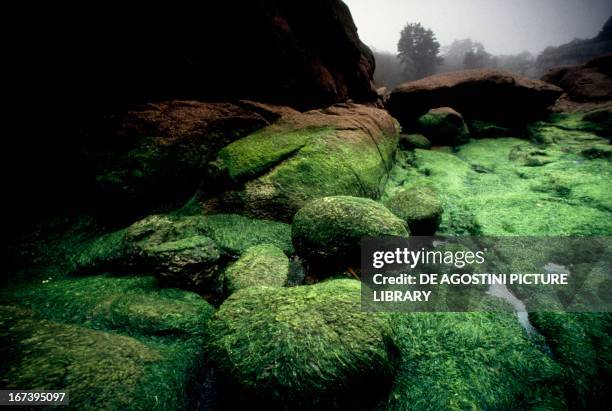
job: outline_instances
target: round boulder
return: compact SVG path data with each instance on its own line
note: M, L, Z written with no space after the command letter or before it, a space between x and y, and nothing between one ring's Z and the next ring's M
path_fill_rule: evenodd
M280 248L270 244L264 244L248 248L245 252L238 260L227 268L225 272L225 282L226 288L229 294L244 288L256 286L282 287L286 283L289 269L289 260Z
M424 136L420 134L401 134L399 139L399 143L401 148L406 150L419 149L429 149L431 146L431 142Z
M449 107L442 107L429 110L425 115L421 116L418 120L418 124L421 131L434 145L450 145L452 146L466 143L469 139L469 132L461 114Z
M434 235L440 223L443 210L442 203L436 190L427 186L415 186L400 190L385 202L386 207L397 216L406 221L412 234L425 236Z
M308 203L296 213L292 226L292 240L296 250L299 255L308 259L310 263L317 265L321 262L328 269L345 268L354 262L359 262L360 245L362 237L395 236L405 236L409 235L405 222L396 216L381 204L370 199L345 196L333 196L316 199Z
M251 287L237 291L226 300L215 314L210 324L209 353L226 385L234 387L222 401L243 401L250 405L263 403L268 409L316 409L334 404L349 409L357 405L362 406L380 395L384 386L389 387L394 364L391 347L388 343L389 321L385 314L361 312L360 282L349 279L335 279L309 286L285 288ZM231 404L237 407L245 404Z

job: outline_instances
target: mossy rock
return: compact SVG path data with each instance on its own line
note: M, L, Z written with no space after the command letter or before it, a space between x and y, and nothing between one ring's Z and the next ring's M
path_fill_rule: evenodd
M399 146L405 150L410 150L418 148L421 149L428 149L431 147L431 143L426 137L421 134L401 134L399 140Z
M429 110L426 114L422 116L418 119L418 123L420 131L424 135L435 145L448 145L453 146L466 143L469 139L469 131L461 115L450 107L443 107Z
M408 236L409 232L405 222L396 216L381 204L370 199L344 196L334 196L321 198L308 203L295 215L292 227L292 238L297 253L301 256L307 258L309 262L321 270L332 270L349 266L358 263L362 238L367 237L396 236Z
M564 385L566 397L571 409L594 409L599 408L601 404L609 400L609 383L612 376L612 316L608 313L534 312L528 315L533 324L544 336L558 363L564 367Z
M398 143L399 125L388 113L382 110L351 104L345 104L283 117L277 122L223 148L212 167L215 180L224 182L219 188L218 196L208 202L206 206L241 210L248 215L288 222L301 207L310 200L331 195L350 195L377 199L384 189Z
M170 352L152 344L148 344L131 337L85 328L80 326L61 324L43 319L31 311L3 305L0 309L0 333L2 361L0 370L3 377L1 385L3 389L11 389L68 390L70 397L70 409L88 410L103 409L129 409L178 410L187 406L186 395L180 382L184 372L172 358Z
M142 273L153 274L173 285L194 289L214 295L222 294L223 282L220 269L227 261L239 257L247 248L260 244L270 244L278 247L287 253L292 253L293 249L290 236L290 225L264 220L257 220L237 215L219 215L176 216L172 215L153 215L139 221L124 229L98 237L82 245L74 260L75 270L82 273L96 273L107 272L137 274Z
M425 313L395 314L393 320L394 340L399 350L401 363L397 372L392 392L383 408L392 410L423 409L431 410L454 409L566 409L562 386L562 370L554 361L531 342L519 324L514 313L492 312L473 312L469 313Z
M237 261L229 266L225 272L225 283L226 289L229 294L244 288L256 286L281 287L287 282L289 270L289 260L281 249L273 245L265 244L249 248L245 252Z
M443 211L443 206L438 193L434 188L427 186L412 186L398 191L384 203L387 208L397 216L407 222L411 235L426 236L435 234L440 223Z
M385 315L361 312L360 295L360 282L353 280L339 278L314 285L285 288L251 287L237 291L225 301L213 318L210 328L211 335L209 351L219 370L230 386L229 399L243 396L271 408L309 409L357 406L362 407L378 395L382 386L389 383L394 364L388 343L389 324Z
M0 304L19 304L24 307L44 313L47 318L53 321L71 323L98 329L120 332L135 336L180 339L192 339L199 338L204 334L207 323L214 311L213 307L197 294L187 291L169 288L160 288L156 279L150 276L142 277L115 277L107 275L78 277L6 288L0 292Z
M490 122L479 120L470 120L469 123L469 127L470 135L477 138L485 138L508 137L513 136L515 133L510 129L506 127L494 124Z

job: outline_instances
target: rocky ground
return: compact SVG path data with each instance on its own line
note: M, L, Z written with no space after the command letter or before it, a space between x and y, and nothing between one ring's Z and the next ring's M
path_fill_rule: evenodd
M554 86L494 72L469 72L402 86L391 95L389 107L402 124L382 109L347 103L307 112L246 101L237 104L171 101L148 105L112 118L109 134L90 148L93 182L104 210L48 220L26 236L12 249L10 274L1 292L2 387L9 388L69 389L72 409L213 409L259 404L274 408L453 409L595 409L609 397L611 316L604 314L536 313L529 316L538 333L527 334L513 313L372 314L360 312L360 284L354 277L358 266L359 238L368 235L505 235L570 236L611 235L612 229L610 114L605 102L588 105L590 112L546 112L563 91ZM476 103L467 101L467 94L479 92L481 97ZM527 97L530 108L511 111ZM490 107L503 99L505 111ZM505 304L492 296L487 304ZM420 109L407 102L417 98Z
M254 69L245 75L209 65L198 38L201 24L185 25L185 31L142 30L152 35L138 55L125 39L134 33L119 26L106 50L84 50L82 70L99 65L110 74L63 109L84 131L73 140L26 139L25 158L37 165L34 181L21 175L18 209L7 215L15 226L0 290L0 389L68 389L71 409L206 410L242 408L439 410L444 409L599 409L610 400L612 317L606 313L533 312L528 317L536 332L528 332L503 300L492 296L483 301L489 312L449 313L362 313L359 274L360 239L365 236L447 235L452 236L612 236L611 146L612 123L610 55L581 66L552 71L541 82L490 69L442 74L406 84L377 97L371 80L374 64L371 52L360 42L347 7L338 0L314 2L249 2L248 11L239 15ZM229 60L236 45L203 23L220 42L216 51ZM62 214L45 209L59 196ZM166 47L176 36L183 48ZM123 92L121 105L112 99ZM593 285L608 290L608 282Z

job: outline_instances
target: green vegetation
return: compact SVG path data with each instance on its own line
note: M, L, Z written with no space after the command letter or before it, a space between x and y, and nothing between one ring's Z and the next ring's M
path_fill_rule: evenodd
M424 136L420 134L411 134L407 135L400 135L400 141L399 139L400 147L406 150L409 150L417 148L424 149L429 149L431 146L431 142Z
M442 203L436 190L427 186L413 186L398 190L395 194L384 203L387 208L397 216L407 222L411 235L434 235L440 222L443 211Z
M399 127L391 117L376 110L362 108L353 112L343 108L334 108L285 119L237 141L222 149L215 164L218 176L224 176L234 183L220 197L224 204L243 210L246 214L275 220L290 221L296 211L310 200L331 195L349 195L378 198L383 190L398 142Z
M564 367L564 381L566 397L571 408L576 409L593 409L598 407L609 398L609 385L612 375L612 341L610 337L610 331L612 327L612 316L608 313L585 313L535 312L530 314L530 319L546 338L547 343L551 348L558 363Z
M401 410L413 409L420 410L513 409L565 409L561 385L561 368L549 357L537 349L527 337L512 313L492 312L473 313L424 313L398 314L393 316L394 341L399 349L401 362L386 409Z
M452 146L465 143L469 140L469 131L461 115L451 108L445 107L430 110L418 119L419 130L435 145L450 145Z
M240 390L239 394L254 398L271 408L314 408L333 404L346 406L364 406L364 401L376 399L377 388L388 384L393 368L387 340L390 330L386 316L360 311L360 282L353 280L339 279L326 281L315 285L284 288L251 287L240 290L230 296L214 316L210 326L210 353L221 373ZM240 395L236 392L232 392L234 398Z
M12 388L53 389L70 389L70 407L76 409L140 409L165 410L184 409L189 403L194 380L201 372L203 364L203 347L207 324L213 313L213 308L198 295L177 289L160 289L153 277L124 277L97 276L81 278L73 278L5 289L0 295L1 304L8 304L0 309L0 318L3 362L0 366L4 378Z
M256 286L282 287L287 281L289 266L289 261L281 249L273 245L265 244L249 248L245 252L237 261L229 266L225 272L225 280L226 288L229 294L244 288Z
M405 223L381 204L369 199L344 196L320 198L309 203L296 213L292 226L292 237L297 253L313 262L319 262L326 261L327 268L333 268L333 263L344 264L344 269L348 265L358 260L361 238L369 236L405 236L409 234Z

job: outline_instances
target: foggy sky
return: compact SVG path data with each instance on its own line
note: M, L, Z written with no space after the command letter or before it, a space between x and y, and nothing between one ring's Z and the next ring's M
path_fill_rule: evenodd
M549 45L556 46L570 41L575 38L590 38L596 35L612 12L612 0L344 0L351 10L361 40L369 46L381 51L396 52L400 31L407 22L421 22L424 26L433 30L442 46L450 44L455 39L470 38L483 44L488 52L495 54L516 54L526 49L536 55Z

